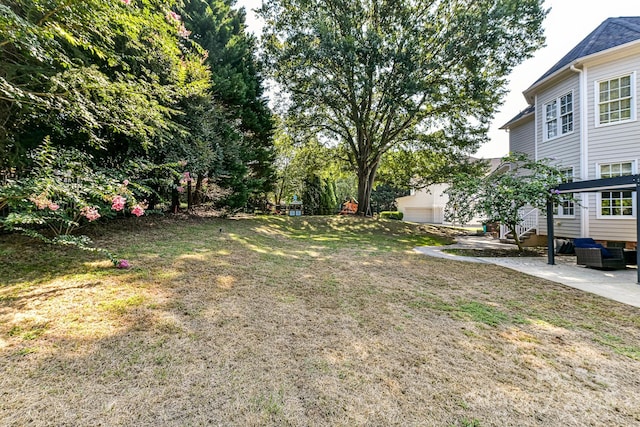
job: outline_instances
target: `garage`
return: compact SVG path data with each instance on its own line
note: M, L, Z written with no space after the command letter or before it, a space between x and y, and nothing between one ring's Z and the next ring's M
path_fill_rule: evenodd
M407 207L405 209L404 216L403 220L411 222L424 223L430 223L441 224L443 221L443 214L441 208L416 208Z

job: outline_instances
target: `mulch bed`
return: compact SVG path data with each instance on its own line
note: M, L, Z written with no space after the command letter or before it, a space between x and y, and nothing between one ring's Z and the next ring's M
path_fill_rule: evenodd
M543 257L547 256L547 252L546 248L538 247L527 248L522 251L518 251L517 248L483 249L445 249L444 252L461 256L484 257Z

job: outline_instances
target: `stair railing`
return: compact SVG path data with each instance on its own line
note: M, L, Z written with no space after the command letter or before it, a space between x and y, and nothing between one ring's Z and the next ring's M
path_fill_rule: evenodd
M538 209L533 208L527 211L524 209L520 210L522 220L521 223L516 226L516 232L519 239L523 236L530 231L538 228ZM501 224L500 227L500 239L505 239L510 232L510 230L505 226Z

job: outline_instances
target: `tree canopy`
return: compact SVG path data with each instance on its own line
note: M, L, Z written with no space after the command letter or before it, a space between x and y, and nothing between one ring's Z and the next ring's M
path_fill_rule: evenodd
M24 161L25 151L39 144L45 135L50 135L54 144L82 146L86 149L104 150L127 155L138 154L153 146L158 146L181 131L174 120L177 103L181 98L207 91L210 73L200 61L205 52L188 38L179 16L171 11L176 1L148 1L139 6L129 1L56 1L10 0L0 6L0 118L3 124L0 138L3 166L14 166Z
M366 214L371 191L382 156L398 145L441 151L452 148L471 154L486 137L487 127L505 92L506 75L543 43L542 22L546 13L539 0L419 0L387 1L351 0L266 0L260 12L266 23L264 39L265 59L271 73L286 94L287 110L297 121L299 126L318 133L324 142L344 145L348 160L358 177L359 210Z
M7 0L0 8L0 171L30 167L29 153L49 135L52 146L76 148L89 154L95 164L116 170L127 161L133 159L154 164L187 161L187 170L201 183L206 178L230 189L229 205L243 206L252 195L266 192L273 183L272 119L263 95L262 80L257 63L255 38L246 33L244 10L233 10L234 0L100 0ZM172 184L155 184L157 196L176 188L177 183Z

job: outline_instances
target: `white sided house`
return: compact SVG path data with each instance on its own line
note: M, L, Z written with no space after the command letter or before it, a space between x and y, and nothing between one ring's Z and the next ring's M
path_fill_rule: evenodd
M448 188L448 184L434 184L425 189L415 190L411 190L410 195L398 198L396 200L398 211L402 212L404 221L420 223L445 224L445 207L449 197L443 192Z
M524 92L528 107L502 127L509 131L510 151L524 153L537 160L547 158L563 169L567 182L612 178L638 174L640 169L640 124L638 120L640 64L640 17L621 17L607 19ZM620 187L576 193L577 202L566 201L554 208L554 235L567 238L588 237L613 245L637 246L636 229L637 207L634 190ZM546 219L540 212L536 229L538 234L547 235Z
M445 191L450 185L442 182L441 184L435 184L423 189L412 189L410 195L395 199L398 211L402 212L404 221L420 223L438 224L455 225L450 222L445 221L445 208L449 199ZM489 159L490 168L490 172L494 172L501 162L501 159ZM479 217L475 217L467 224L454 224L461 225L476 226L481 225L483 218Z

